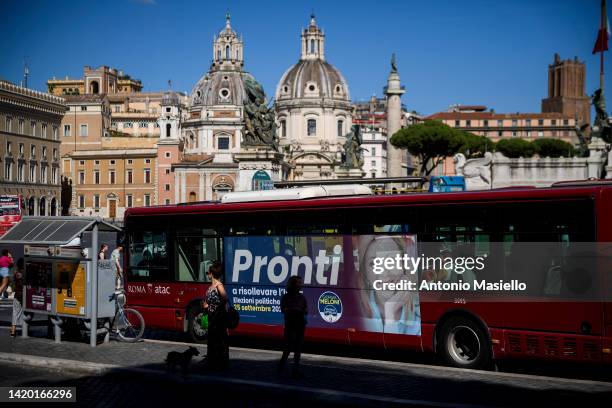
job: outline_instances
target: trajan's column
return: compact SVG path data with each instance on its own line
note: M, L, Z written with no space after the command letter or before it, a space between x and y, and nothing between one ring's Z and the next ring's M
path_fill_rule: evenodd
M405 91L400 82L400 77L397 71L397 67L395 59L394 53L391 60L391 71L389 75L385 93L387 97L387 177L401 177L406 175L406 171L402 169L402 163L404 152L400 149L395 148L390 142L392 135L401 128L402 111L401 102L401 96Z

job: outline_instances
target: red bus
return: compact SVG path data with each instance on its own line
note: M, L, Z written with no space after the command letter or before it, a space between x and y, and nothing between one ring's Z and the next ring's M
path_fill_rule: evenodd
M129 209L125 215L126 243L126 286L130 305L142 312L147 326L188 332L195 342L206 340L198 321L200 302L208 286L206 270L215 259L224 262L224 279L230 302L240 311L242 321L234 333L247 336L281 337L282 319L278 304L289 275L302 275L309 308L306 338L311 341L390 348L401 348L438 353L450 365L473 368L487 367L493 359L530 358L600 363L612 363L612 265L609 245L612 241L612 183L602 182L561 183L550 188L519 188L481 191L372 196L346 186L304 188L263 192L229 193L222 201ZM418 267L398 266L404 253L424 262ZM423 287L423 282L439 282L442 288Z
M6 232L20 221L22 216L23 204L21 195L0 195L0 236L3 236Z

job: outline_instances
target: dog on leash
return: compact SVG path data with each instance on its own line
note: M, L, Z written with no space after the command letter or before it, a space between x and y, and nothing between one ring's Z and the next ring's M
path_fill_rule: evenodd
M180 366L182 373L186 373L190 363L193 357L199 355L199 351L194 347L190 347L183 352L172 351L168 353L165 360L168 371L175 371L176 366Z

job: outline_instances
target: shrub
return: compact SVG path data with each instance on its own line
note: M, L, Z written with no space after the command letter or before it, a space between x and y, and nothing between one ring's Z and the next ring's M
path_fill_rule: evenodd
M559 139L545 138L541 138L543 139L538 139L532 142L536 146L536 151L540 157L549 157L553 158L564 157L573 157L575 153L574 145Z
M528 141L522 139L516 138L511 139L504 139L497 142L496 146L496 151L500 152L507 157L512 158L524 157L527 158L532 157L536 152L536 146Z

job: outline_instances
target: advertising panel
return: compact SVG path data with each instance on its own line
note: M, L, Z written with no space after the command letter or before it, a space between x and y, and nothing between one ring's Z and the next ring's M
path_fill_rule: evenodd
M20 196L16 195L0 195L0 237L13 226L19 222L21 218Z
M26 297L25 308L27 309L48 312L52 312L51 276L52 278L52 263L43 261L26 262L25 287L24 293Z
M84 263L66 261L66 262L56 262L55 287L57 291L56 302L56 311L58 314L79 315L85 315L86 309L86 268Z
M320 236L252 236L224 238L224 253L227 289L230 302L241 313L241 323L282 324L283 318L280 305L288 279L296 274L304 280L304 294L308 303L308 326L321 328L354 329L365 331L417 335L421 334L418 290L373 290L373 280L395 283L416 280L417 276L402 269L392 269L381 275L373 272L374 259L414 254L416 250L416 235L398 235Z

